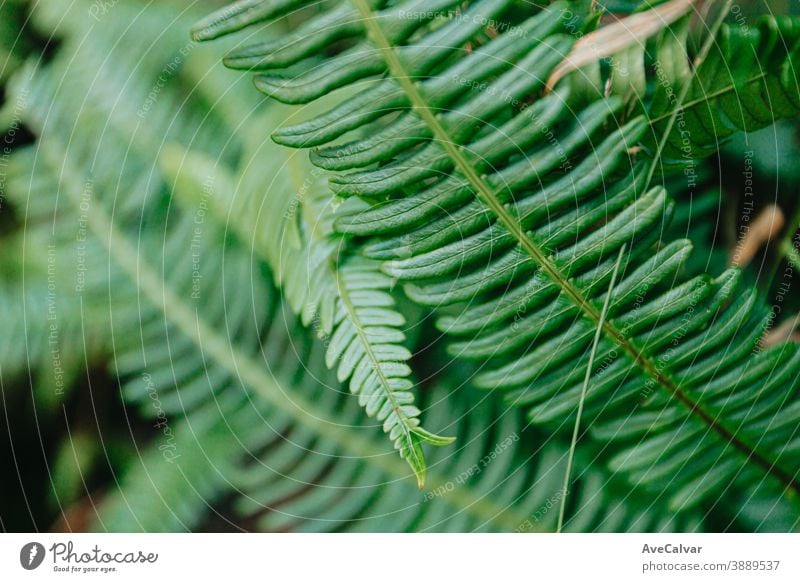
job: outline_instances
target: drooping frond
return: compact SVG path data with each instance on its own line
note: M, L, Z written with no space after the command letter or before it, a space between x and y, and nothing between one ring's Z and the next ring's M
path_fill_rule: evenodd
M42 69L25 71L13 84L12 94L25 97L24 123L37 135L38 143L13 155L12 201L25 223L27 241L37 252L27 253L26 282L41 282L46 294L48 262L56 264L57 318L62 338L85 336L83 346L72 344L69 349L97 345L103 358L113 358L113 371L123 385L122 393L129 402L139 402L144 413L156 416L159 431L166 432L162 416L176 420L184 416L202 426L217 403L208 399L241 397L243 393L236 383L236 368L223 358L226 340L248 354L259 348L274 294L262 279L270 276L241 244L228 254L220 226L203 226L219 219L208 215L209 197L232 198L236 193L213 181L190 182L188 195L169 173L162 177L158 159L171 171L167 153L200 141L208 153L223 150L226 136L238 124L225 106L216 107L200 124L194 109L177 107L187 86L194 100L232 98L236 91L216 80L199 50L188 55L181 52L180 35L160 37L145 60L162 59L174 51L186 58L172 74L185 76L185 83L161 87L154 95L149 78L133 74L118 76L120 61L103 59L115 45L121 59L134 58L119 41L119 29L92 38L102 49L88 41L73 42L85 28L80 6L68 8L58 25L71 30L55 61ZM379 402L377 416L396 442L403 442L402 428L411 430L415 455L420 441L445 442L418 426L418 411L409 404L408 351L400 346L402 321L385 289L391 281L375 264L354 255L343 270L322 264L342 289L325 289L339 299L318 298L333 309L329 330L347 346L345 330L367 338L354 338L378 364L372 370L362 353L345 353L352 388L369 410ZM225 364L210 371L191 334L184 338L192 309L200 311L229 333L212 336L213 353ZM35 305L11 331L41 329L41 342L27 341L28 348L41 348L44 371L52 368L46 305ZM254 143L260 131L256 126L209 166L238 161L242 144ZM203 446L189 447L182 467L193 476L202 469ZM378 372L401 410L384 413L386 397L375 395ZM94 116L85 103L102 103L105 92L116 96L105 117ZM273 387L266 404L273 409L275 397L287 400L279 410L296 405L289 390L285 394ZM257 384L271 386L268 373L256 374L260 362L251 360L248 367ZM178 220L164 210L176 199L189 205ZM138 270L139 254L169 277L159 282L156 270ZM171 452L172 437L153 439L159 455ZM331 262L330 244L320 237L313 250ZM63 348L61 356L82 367L88 363L80 350L74 356ZM215 453L235 455L236 441L213 447ZM87 94L63 83L63 70L81 87L91 87ZM331 425L316 436L327 441L332 431L347 431L347 427ZM20 369L31 353L8 352ZM256 110L256 99L247 100L248 92L236 104ZM326 409L312 406L311 419L327 416ZM162 20L158 10L145 17L133 11L130 17ZM419 457L411 459L420 478L425 474ZM243 214L241 235L254 227ZM359 329L346 329L341 321L359 321ZM108 248L121 230L121 249ZM230 303L231 289L250 289L252 295L236 293ZM218 483L206 491L220 494L227 489ZM58 253L52 258L40 251L51 245ZM129 120L138 116L144 123L132 128ZM393 464L394 480L406 476ZM242 167L258 160L242 155ZM263 246L256 249L266 260L271 258ZM160 136L151 125L169 128ZM280 358L266 367L280 367ZM292 375L282 385L292 387ZM295 367L304 361L289 358ZM32 315L41 326L29 324ZM358 457L358 447L348 453Z
M217 183L217 194L208 201L209 207L228 222L241 241L272 266L277 284L283 289L288 302L306 326L312 327L327 343L326 362L329 367L337 367L339 382L349 382L349 387L369 416L377 418L403 458L407 460L422 487L425 479L425 461L421 443L443 446L453 439L437 436L420 426L420 410L414 405L413 384L408 361L411 357L403 331L406 319L395 308L395 301L388 292L394 281L380 270L381 263L344 252L332 229L333 213L321 173L309 164L306 156L292 153L274 144L262 143L261 137L269 134L279 116L271 110L252 122L247 146L238 165L242 168L240 179L235 178L206 157L173 150L162 156L162 162L175 179L192 205L200 204L203 182Z
M261 399L258 385L252 385L248 392L230 391L198 407L185 422L179 420L174 433L180 458L165 463L163 450L155 449L123 479L123 488L101 507L98 526L117 531L191 528L204 513L218 510L222 491L231 490L234 512L242 517L249 530L272 531L547 531L553 528L556 507L562 495L559 489L564 467L565 451L553 443L531 455L524 441L531 438L517 414L503 414L487 402L477 404L440 390L430 394L437 422L447 422L453 413L459 416L458 447L433 451L427 492L421 493L408 483L402 464L385 454L353 402L337 390L326 389L323 353L319 344L309 351L302 349L284 324L286 315L274 314L266 345L272 374L293 384L293 397L301 399L303 416L290 415ZM596 467L579 475L568 529L576 531L692 530L701 527L696 518L662 514L655 506L613 499L619 483ZM218 367L207 358L207 374L213 374ZM182 369L185 354L171 361ZM145 409L151 402L143 391L140 397ZM336 426L347 425L350 430L342 433ZM159 345L152 335L148 345Z
M478 385L506 390L509 403L528 406L532 422L557 429L574 415L593 333L599 321L599 304L620 247L628 245L620 278L613 293L584 410L596 438L629 446L611 464L637 482L669 490L671 508L684 509L730 487L769 477L777 492L800 491L797 423L799 416L800 349L791 343L760 351L758 341L768 323L767 311L751 290L739 288L736 271L687 278L678 274L692 249L688 240L662 240L674 206L662 187L649 187L652 161L638 151L652 123L643 115L619 124L622 98L599 96L587 103L570 96L569 85L543 96L545 81L573 43L558 4L524 13L501 1L471 2L449 19L433 18L461 6L462 2L394 3L351 0L306 20L297 33L229 53L227 65L259 70L255 81L261 91L286 103L308 103L338 88L360 82L361 91L305 122L277 130L272 137L282 145L316 148L310 159L321 168L341 172L329 180L338 197L364 199L374 206L338 219L335 228L353 237L370 237L363 254L386 262L385 272L409 283L406 291L416 302L449 311L439 323L454 339L452 353L486 363L475 380ZM240 2L197 25L196 38L208 38L283 14L306 3L288 2ZM323 45L334 50L320 59L318 48ZM753 98L745 92L737 96L747 105ZM487 20L503 23L488 30Z

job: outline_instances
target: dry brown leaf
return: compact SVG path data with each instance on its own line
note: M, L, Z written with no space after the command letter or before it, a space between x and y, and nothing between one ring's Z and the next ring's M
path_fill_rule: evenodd
M783 322L778 326L768 331L765 335L761 343L764 348L771 347L787 341L800 343L800 332L796 331L800 323L800 314L793 319L789 319Z
M611 56L632 46L642 44L649 38L674 22L687 13L697 0L672 0L647 11L622 18L583 37L575 43L571 51L553 72L547 82L546 92L551 91L559 80L569 73L597 60Z
M729 265L742 267L749 264L762 247L778 235L785 225L785 217L779 206L769 205L762 210L751 224L747 226L744 235L730 254Z

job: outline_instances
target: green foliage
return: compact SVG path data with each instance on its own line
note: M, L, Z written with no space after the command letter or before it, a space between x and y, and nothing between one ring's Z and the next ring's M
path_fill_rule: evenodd
M688 44L689 28L686 22L662 34L655 55L657 81L649 110L653 136L661 135L666 129L667 118L677 113L677 121L663 151L663 158L668 163L685 163L716 153L727 138L740 131L754 131L770 125L780 119L797 117L800 112L800 76L796 66L800 53L800 22L794 17L765 17L752 26L743 23L722 26L711 51L693 76L691 71ZM685 101L676 108L675 96L686 83L690 83Z
M208 201L217 214L227 217L238 237L271 266L276 275L276 282L284 291L288 302L306 326L312 326L327 344L326 363L331 369L338 364L338 381L349 381L349 387L369 416L375 416L416 475L421 489L424 483L426 467L421 442L439 446L449 444L452 439L434 435L419 425L420 410L413 404L411 370L407 363L411 357L402 328L406 322L388 291L393 285L392 280L380 271L380 262L344 255L332 227L333 218L327 189L319 172L313 171L305 156L294 155L274 144L264 144L259 137L270 133L279 117L273 112L255 122L254 139L243 152L239 182L218 168L214 174L203 177L215 163L206 157L173 151L162 157L176 179L194 185L186 190L195 197L201 194L203 181L225 184L224 193Z
M0 83L4 83L21 64L26 52L30 49L29 38L22 34L23 24L25 17L25 4L23 0L8 0L0 4Z
M354 402L327 371L322 341L312 342L282 305L265 264L242 244L265 232L244 219L258 198L263 169L276 162L276 150L248 149L276 117L267 110L231 150L212 161L193 141L210 151L223 152L229 111L219 106L198 125L196 112L223 93L239 107L253 107L244 93L209 78L197 86L192 75L209 70L198 51L177 72L184 83L168 85L145 116L170 129L162 138L143 125L124 142L132 114L148 99L149 75L114 76L119 60L97 61L111 46L96 38L102 48L67 41L51 65L25 71L10 88L13 95L28 95L23 121L37 135L37 142L13 154L8 202L24 217L24 224L6 240L8 249L27 244L29 250L12 253L26 268L5 261L9 284L18 284L33 297L31 307L20 310L16 295L3 295L10 326L2 375L7 379L26 369L52 371L49 322L57 323L60 358L79 374L85 364L110 362L122 396L149 420L150 442L125 470L120 488L99 505L94 527L113 531L194 529L203 521L212 503L216 508L235 495L238 515L252 516L253 527L271 530L417 529L455 531L467 529L502 531L550 527L533 514L550 512L561 452L554 444L533 463L520 436L525 424L515 415L498 415L493 403L460 402L457 409L443 405L448 393L440 388L426 399L442 411L435 421L447 422L451 411L477 416L456 428L464 443L457 453L437 456L429 485L440 493L428 500L409 483L406 470L373 439L375 426L363 421ZM599 469L579 478L586 485L575 501L576 529L697 528L697 520L680 522L610 498L603 488L611 477ZM368 262L352 257L355 303L370 302L386 316L390 308L381 273L361 270ZM217 174L207 176L215 164L236 173L238 165L255 189L242 202L236 240L225 234L224 212L214 212L245 193ZM59 463L55 470L72 487L60 489L58 502L68 502L97 459L97 450L73 468ZM105 94L119 98L102 119L84 111L84 103ZM71 78L82 87L81 73L104 80L87 94L61 82L68 61ZM178 36L164 39L152 59L165 59L181 47ZM477 462L493 450L504 442L496 462L477 473ZM182 87L191 87L193 107L173 108L184 96ZM68 11L60 26L85 26ZM270 261L268 247L253 243L256 255ZM205 159L205 171L194 174L191 159ZM194 257L201 257L202 276L198 290ZM53 301L55 317L48 320L48 301ZM117 22L126 23L136 14L124 13ZM164 19L164 12L153 11L152 20ZM46 394L52 389L39 385L35 392ZM25 345L13 341L25 334ZM381 276L378 288L369 282ZM108 30L108 40L120 32ZM69 450L79 442L64 442Z
M305 334L270 282L268 247L253 241L266 232L254 218L262 172L281 158L273 148L248 150L275 115L260 112L234 155L213 160L197 149L185 150L192 142L191 128L207 138L206 147L224 149L226 110L218 107L205 123L196 127L192 108L182 109L171 121L166 148L148 131L129 143L103 142L105 134L123 134L128 114L112 112L98 124L89 115L71 128L52 120L80 118L83 96L61 83L62 58L84 62L88 74L97 48L65 47L53 64L22 77L13 91L30 95L25 121L38 135L36 144L14 154L13 204L28 209L26 236L43 237L58 251L59 296L58 321L61 326L83 300L82 322L85 332L106 348L96 358L111 359L122 396L148 419L153 435L148 445L124 473L120 487L99 505L93 527L114 531L197 529L213 504L217 515L228 501L252 528L270 530L535 530L552 527L552 510L565 453L554 444L532 458L522 437L526 423L517 415L501 414L495 404L437 389L425 398L439 413L434 422L452 423L451 412L471 419L454 427L463 443L456 452L437 455L429 478L430 496L410 485L403 463L385 452L355 403L327 370L324 345ZM576 530L698 528L698 519L676 518L611 498L609 484L617 481L598 468L582 474L571 512ZM131 111L146 95L146 81L133 74L120 82L108 78L101 88L120 96L119 111ZM358 284L349 290L387 311L388 296L369 282L381 273L359 270L366 262L355 256L352 263ZM180 95L166 88L147 115L164 116ZM69 278L78 257L86 257L88 278L78 290ZM235 238L227 234L224 208L239 210ZM46 270L27 270L27 285L47 285ZM196 68L188 61L180 74L189 81ZM56 210L60 236L48 239ZM107 145L85 156L82 143ZM198 288L194 257L200 257L202 277ZM241 181L223 177L242 167ZM225 86L228 102L241 93ZM190 99L199 102L210 97L200 91ZM91 72L102 76L112 70L102 66ZM28 253L25 260L42 260L41 253ZM310 198L296 209L301 213L311 204ZM277 276L287 290L295 288ZM115 212L118 201L128 202Z
M218 46L199 47L184 36L196 13L181 6L122 0L94 19L90 2L53 0L30 7L36 33L59 42L48 62L15 60L5 99L35 141L14 146L4 178L4 256L0 264L0 374L5 385L27 375L36 404L54 417L88 378L92 397L104 388L127 405L122 433L131 443L122 464L80 429L55 448L53 506L69 506L92 487L90 476L107 461L117 485L95 501L90 528L111 531L229 529L272 531L553 531L564 495L567 443L589 367L580 438L565 505L567 531L696 531L721 527L786 530L797 528L800 350L795 343L761 348L762 331L772 323L762 301L735 270L720 269L719 251L710 242L721 198L700 169L653 179L657 165L687 167L682 140L690 135L692 162L715 151L719 140L798 113L794 71L798 41L793 21L767 20L749 29L730 26L695 73L689 63L702 50L683 21L623 58L642 65L641 75L620 79L607 64L586 66L546 92L546 79L599 17L572 20L559 2L543 9L511 1L243 0L204 20L193 31L198 40L220 37L258 23L245 47L228 42L227 66L255 71L259 90L298 108L263 102L243 78L216 66ZM603 318L600 311L622 246L626 251ZM431 312L447 340L441 346L426 319ZM663 152L655 153L671 118L675 122ZM106 386L91 384L96 369L107 370ZM725 74L733 53L748 55ZM669 98L688 84L686 102ZM659 74L671 63L669 90ZM14 1L14 20L29 8ZM689 176L699 181L685 194Z
M692 247L689 241L663 239L675 206L662 187L650 187L654 161L637 147L667 131L664 121L680 132L686 119L694 142L702 147L741 128L754 129L797 110L793 60L797 45L793 24L768 21L746 34L724 29L720 43L696 73L662 41L660 66L674 66L676 85L692 83L685 102L662 103L656 88L649 115L623 121L624 102L616 96L571 96L575 82L544 95L542 85L573 44L561 5L554 4L491 35L481 23L507 14L508 1L470 2L458 18L433 19L462 3L442 1L419 10L414 1L397 5L355 0L322 10L283 38L234 49L225 60L230 67L256 70L256 86L271 97L290 104L306 104L358 82L360 91L304 121L274 131L273 140L286 146L312 148L311 162L335 173L328 180L335 195L348 200L335 224L368 259L385 261L384 272L403 281L412 300L440 311L439 327L453 337L451 354L482 363L474 384L505 391L508 404L526 407L531 421L553 431L572 423L604 292L619 248L628 246L603 332L585 406L592 436L617 447L610 466L636 483L667 491L669 508L690 509L713 495L770 477L774 495L798 491L800 350L793 343L762 350L758 342L770 319L755 291L741 288L737 271L690 277L682 272ZM305 6L305 2L240 2L206 19L194 29L197 39L212 38ZM745 46L773 56L767 69L752 75L757 59L741 58L729 83L720 62ZM686 41L670 29L663 36L683 48ZM713 110L712 124L700 132L707 109ZM768 120L765 102L776 108Z

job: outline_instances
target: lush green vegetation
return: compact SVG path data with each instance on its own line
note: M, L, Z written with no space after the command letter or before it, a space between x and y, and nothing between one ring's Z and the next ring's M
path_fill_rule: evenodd
M18 492L0 507L5 529L353 531L555 531L590 531L793 531L800 522L800 349L794 329L800 307L793 274L798 265L797 115L800 111L800 20L768 6L688 2L535 4L514 1L242 0L233 4L16 0L0 8L3 155L0 176L0 230L5 250L0 261L0 378L9 440L2 462L18 478Z

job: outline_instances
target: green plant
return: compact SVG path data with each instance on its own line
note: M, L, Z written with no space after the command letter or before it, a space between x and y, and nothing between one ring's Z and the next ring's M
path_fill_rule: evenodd
M283 157L277 152L265 152L266 162L252 163L245 168L238 185L233 176L218 172L208 179L226 184L228 196L216 196L209 202L215 212L228 218L241 239L274 268L276 282L285 292L287 300L306 326L313 326L328 343L326 362L329 367L338 366L338 381L349 381L349 388L369 415L377 418L417 477L421 489L425 483L425 464L421 442L438 446L449 444L453 440L435 435L419 426L420 411L413 403L411 370L407 363L411 357L402 328L406 321L388 291L393 285L392 280L380 271L380 262L346 256L332 237L332 216L327 190L313 172L306 159L298 156ZM179 153L173 163L179 167L185 164L191 169L185 174L197 176L213 166L213 160L196 155L185 158ZM272 114L260 125L255 135L269 134L279 116ZM264 184L269 184L268 194L269 208L264 207ZM196 183L189 191L199 193L202 185ZM251 144L259 154L261 144Z
M49 502L68 526L110 531L243 530L282 531L554 531L562 509L567 531L791 530L797 527L799 351L795 343L761 349L762 331L773 323L755 286L735 269L723 269L712 223L725 198L709 179L716 170L704 161L727 137L798 113L795 20L768 19L748 28L709 17L710 32L685 16L563 76L565 57L586 50L601 19L589 3L541 6L509 1L243 0L197 24L194 37L205 41L256 25L242 47L227 37L227 66L256 71L256 87L287 105L262 101L243 76L217 66L219 46L188 43L185 32L200 15L180 4L121 0L95 20L90 1L54 0L15 8L29 11L35 37L57 44L48 58L17 59L4 93L16 121L31 135L13 146L3 183L0 360L4 396L26 400L25 382L44 423L75 414L48 455L55 476ZM124 417L94 437L72 407L87 393L95 417L103 393ZM568 472L569 436L577 425L574 467Z
M275 178L274 195L293 191L280 181L282 163L306 164L306 160L274 145L265 148L259 136L280 116L271 107L261 112L244 92L216 83L217 70L198 87L195 75L209 76L208 59L194 52L176 73L185 81L162 91L147 113L149 119L172 117L166 139L142 128L127 143L118 140L150 92L146 76L115 77L125 48L113 49L121 31L112 29L93 46L84 42L62 46L56 60L38 70L26 70L10 88L13 95L29 95L24 121L38 141L14 153L9 193L13 207L25 211L25 229L13 232L13 241L25 237L30 248L52 248L54 253L20 252L26 289L35 296L56 288L60 358L79 373L81 362L110 363L122 396L150 421L155 433L145 451L125 469L120 487L99 505L92 527L114 531L195 529L206 517L209 506L237 497L235 512L255 527L272 530L404 530L537 530L550 527L555 513L530 520L556 493L564 452L555 443L531 455L520 436L532 431L518 415L498 414L496 403L461 394L447 410L467 411L474 420L459 427L460 452L435 459L429 487L438 494L430 500L409 483L401 461L387 455L373 437L375 427L360 421L358 407L327 371L322 343L306 335L271 284L269 242L258 218L263 178ZM581 473L582 492L574 505L575 529L694 529L699 520L663 515L637 503L614 500L608 492L621 484L602 469ZM29 333L27 348L41 347L41 362L16 351L3 351L5 363L50 372L49 332L25 322L27 311L8 310ZM211 157L214 148L224 149L225 123L241 108L253 108L255 118L230 152ZM83 103L111 90L121 98L103 119L84 109ZM173 108L186 97L199 107L224 95L228 106L215 107L199 126L191 108ZM478 461L497 443L505 443L499 462L473 476ZM163 38L152 59L165 59L182 46L178 36ZM81 63L71 69L71 80L94 87L87 94L62 83L65 62ZM71 351L73 321L94 348ZM74 26L77 39L85 25L66 4L61 26ZM193 256L202 256L202 289L195 289ZM297 207L302 216L321 189L317 183ZM440 403L453 397L441 386L425 398ZM152 23L174 13L168 10L139 15ZM74 262L84 261L86 277L76 286ZM80 144L106 145L88 157ZM76 468L79 483L96 458ZM133 9L120 16L120 24L138 18ZM38 384L36 394L50 395L52 386ZM55 493L59 503L69 501L70 490ZM197 139L208 147L187 149ZM440 406L440 421L449 422Z
M530 421L556 431L575 415L591 339L599 320L599 306L618 248L629 246L603 331L586 405L593 437L619 447L609 466L639 483L661 488L668 480L672 508L686 508L729 486L770 477L777 493L798 494L797 433L800 350L792 343L761 351L757 344L768 322L766 309L752 290L740 288L736 270L689 278L678 273L692 250L689 241L662 239L674 207L663 188L651 184L665 161L693 161L717 149L719 140L740 129L756 130L780 117L797 115L799 104L794 60L799 48L795 21L767 19L751 29L724 26L716 15L696 50L687 49L688 17L663 31L634 74L624 80L638 89L616 97L617 77L594 63L576 72L549 94L542 94L545 82L574 44L564 5L522 9L504 1L415 3L394 4L354 0L320 8L290 2L240 1L205 19L193 28L196 40L212 39L299 10L308 11L303 25L279 38L234 49L224 60L228 66L254 71L257 89L288 104L307 104L357 82L360 91L304 121L277 129L271 136L281 145L311 149L311 162L329 172L333 195L368 203L338 217L333 226L368 259L384 261L384 272L403 281L409 298L443 313L438 326L452 336L450 353L484 363L475 385L505 390L508 403L528 407ZM503 21L505 30L487 30L486 21Z

